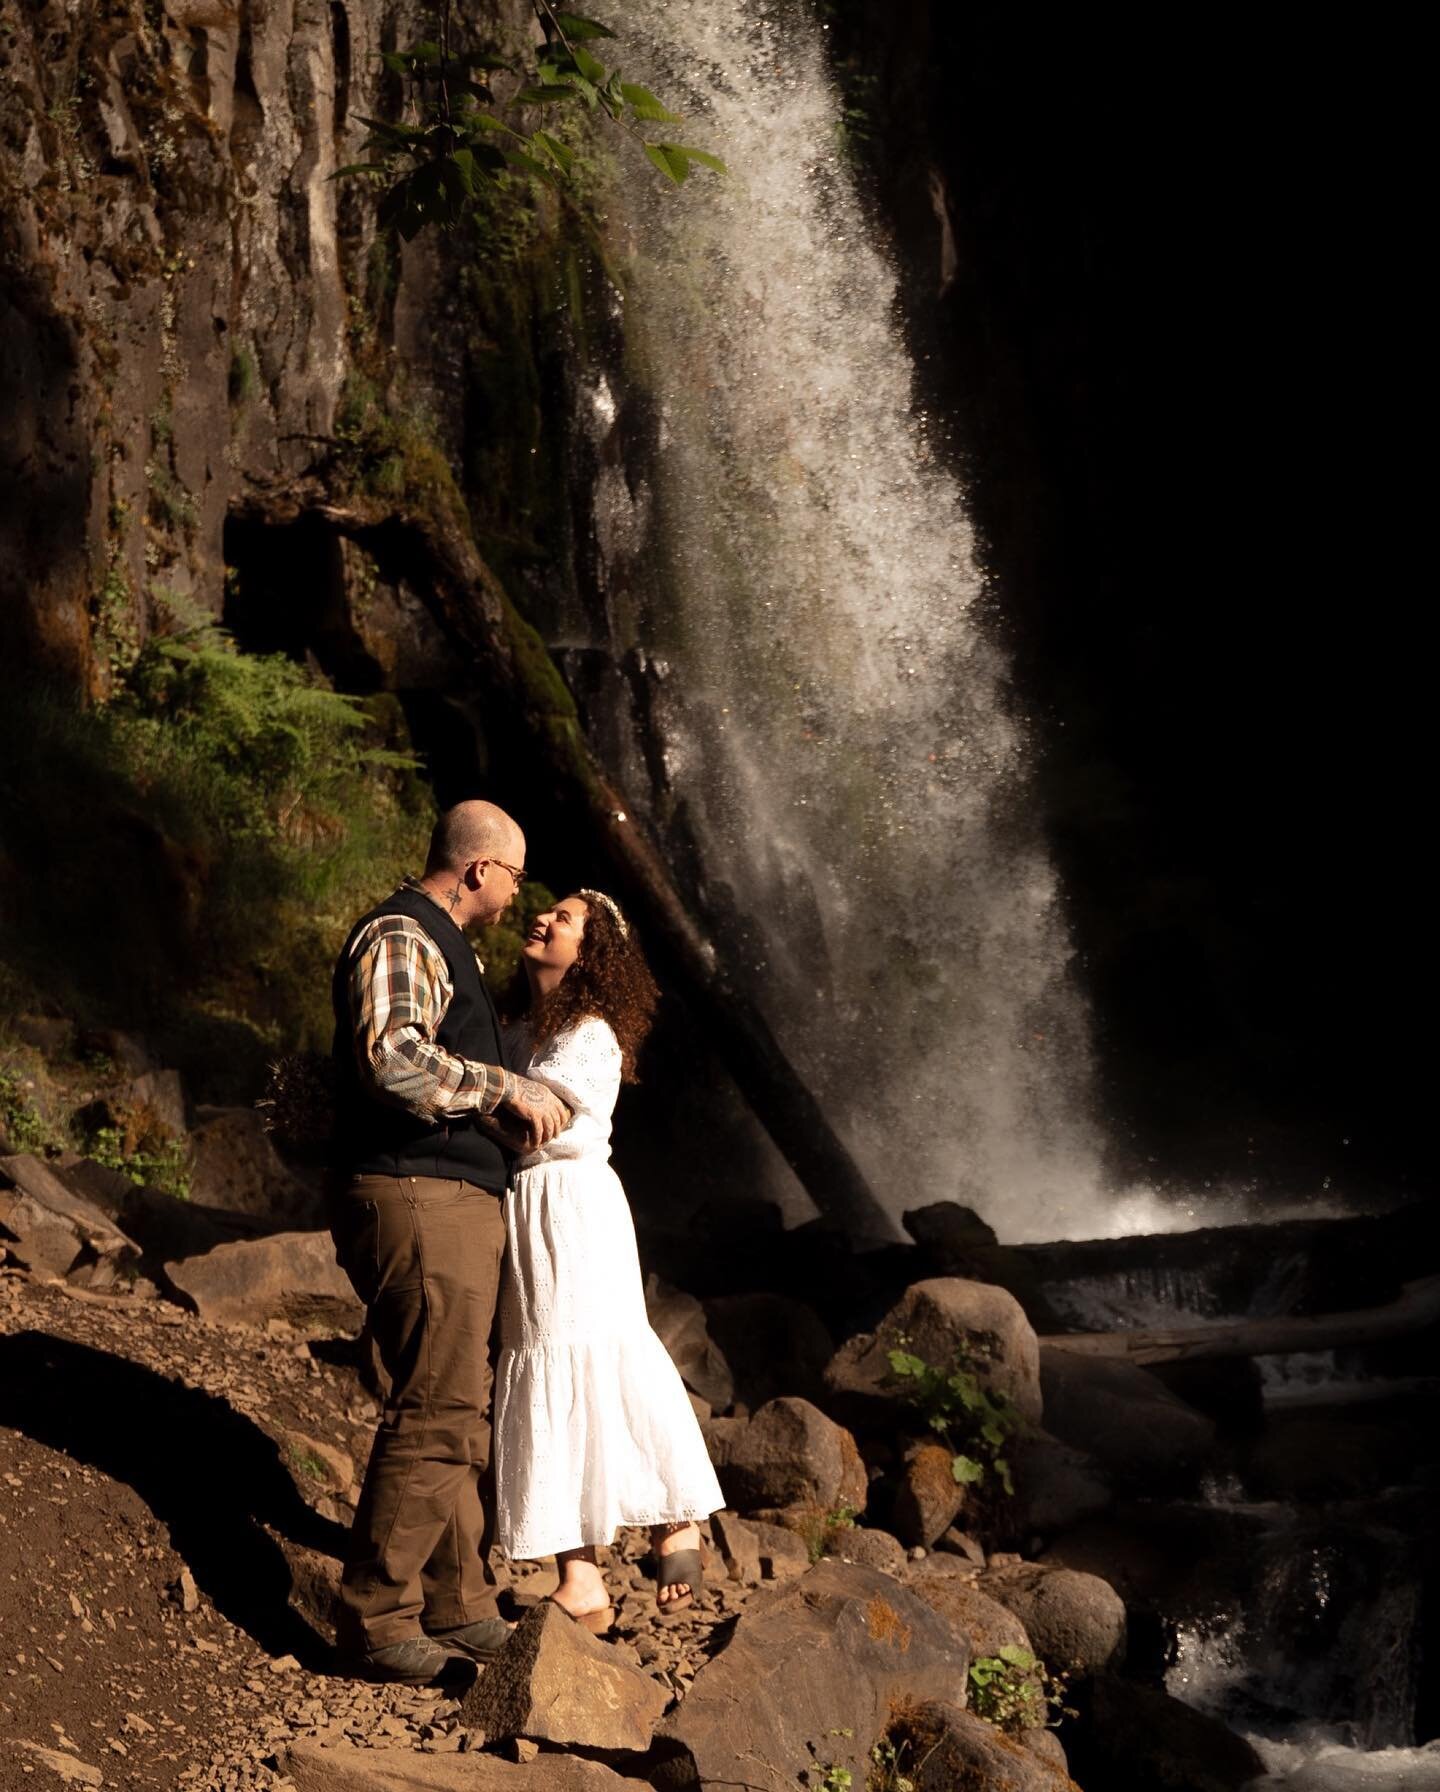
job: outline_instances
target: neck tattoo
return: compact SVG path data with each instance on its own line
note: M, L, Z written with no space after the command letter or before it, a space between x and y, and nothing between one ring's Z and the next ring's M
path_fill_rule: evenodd
M463 899L463 892L461 883L457 881L456 885L446 896L446 901L452 915Z

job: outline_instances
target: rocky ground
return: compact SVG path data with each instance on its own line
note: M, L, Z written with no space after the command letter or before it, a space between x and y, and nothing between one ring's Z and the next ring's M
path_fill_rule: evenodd
M987 1242L966 1209L941 1205L908 1217L918 1242L861 1261L823 1237L787 1236L785 1249L815 1253L817 1309L773 1290L692 1296L650 1277L649 1316L689 1389L729 1505L707 1525L710 1571L702 1605L668 1624L656 1612L642 1533L624 1534L605 1563L619 1616L610 1636L595 1641L546 1603L554 1565L516 1565L510 1603L516 1630L497 1663L432 1690L392 1689L351 1680L331 1646L338 1563L378 1411L355 1298L288 1179L267 1216L268 1144L238 1113L225 1123L254 1144L255 1187L210 1180L210 1201L180 1200L61 1148L0 1156L0 1788L64 1785L312 1792L569 1792L642 1784L657 1791L1060 1792L1077 1781L1090 1792L1239 1792L1261 1769L1250 1745L1163 1690L1173 1614L1205 1615L1217 1575L1241 1583L1262 1561L1249 1507L1217 1508L1197 1499L1203 1478L1223 1471L1270 1496L1311 1488L1345 1497L1326 1521L1358 1567L1342 1603L1355 1613L1395 1566L1385 1548L1417 1524L1384 1427L1330 1419L1261 1426L1230 1364L1187 1366L1182 1380L1036 1336L1049 1318L1026 1261Z
M0 1787L69 1783L112 1787L269 1788L291 1785L280 1763L292 1739L444 1754L466 1748L456 1689L418 1690L370 1685L336 1672L317 1636L286 1603L287 1562L335 1548L376 1412L351 1369L326 1361L328 1339L298 1339L282 1321L260 1336L214 1326L159 1300L93 1297L0 1269L0 1323L8 1373L30 1379L24 1394L10 1384L0 1431L0 1643L2 1657ZM614 1651L673 1696L691 1683L718 1625L742 1610L754 1589L722 1579L699 1617L662 1626L653 1616L653 1594L638 1567L644 1536L631 1536L612 1557L611 1580L621 1594ZM238 1508L220 1485L235 1474L251 1476L257 1513L241 1536L230 1530ZM517 1569L516 1604L521 1610L553 1586L553 1572ZM188 1542L215 1526L198 1551L176 1547L177 1528ZM281 1605L265 1609L259 1587L268 1583ZM247 1586L235 1570L242 1561L258 1573Z

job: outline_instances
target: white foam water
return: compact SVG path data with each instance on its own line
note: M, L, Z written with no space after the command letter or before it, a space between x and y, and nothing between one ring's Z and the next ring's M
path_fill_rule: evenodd
M626 66L688 115L676 138L721 152L731 171L642 202L626 196L634 250L626 320L627 352L659 415L653 491L602 489L601 539L629 539L643 516L653 597L633 620L638 644L673 668L684 701L666 725L666 766L685 803L711 901L746 918L750 975L772 1024L893 1214L926 1199L970 1200L1010 1240L1104 1235L1117 1226L1093 1123L1086 1011L1073 985L1057 883L1027 791L1029 744L990 625L964 496L912 400L913 367L895 321L896 277L859 202L839 141L840 105L825 64L823 36L804 8L745 0L630 0L623 29Z

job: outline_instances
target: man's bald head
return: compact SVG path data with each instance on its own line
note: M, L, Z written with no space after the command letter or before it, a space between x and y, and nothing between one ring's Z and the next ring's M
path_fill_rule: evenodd
M482 800L469 800L456 805L440 814L432 834L426 866L426 876L448 871L460 871L478 859L491 858L520 866L524 857L524 836L515 821L498 806Z

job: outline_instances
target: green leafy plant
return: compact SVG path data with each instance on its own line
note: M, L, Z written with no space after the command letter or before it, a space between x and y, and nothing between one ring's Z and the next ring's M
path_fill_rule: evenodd
M969 1667L970 1707L974 1714L1009 1734L1020 1735L1024 1730L1057 1725L1061 1717L1075 1715L1063 1701L1069 1677L1063 1673L1052 1673L1041 1659L1023 1647L1009 1644L995 1655L978 1657Z
M33 1100L33 1083L19 1072L8 1067L0 1067L0 1129L7 1143L5 1148L12 1153L42 1155L59 1143Z
M947 1366L929 1364L909 1348L910 1339L899 1334L887 1354L891 1378L900 1385L905 1398L952 1454L952 1472L958 1485L978 1485L992 1471L1007 1495L1014 1492L1011 1468L1005 1453L1009 1439L1023 1427L1021 1417L1003 1391L987 1389L977 1372L974 1358L957 1353Z
M518 70L511 59L476 50L457 50L451 39L451 0L441 0L436 37L382 55L385 66L409 84L408 116L396 121L362 118L370 133L362 147L368 159L342 167L333 178L362 178L383 187L376 221L408 241L427 225L451 229L469 212L478 196L517 170L554 187L571 175L576 152L553 128L513 122L531 109L579 108L606 117L635 142L652 165L671 183L681 185L696 166L724 174L724 163L712 153L654 135L653 127L681 122L652 92L602 64L594 46L616 34L598 20L555 9L548 0L533 1L545 37L532 66ZM520 73L521 83L502 108L492 89L493 76L506 71Z
M911 1741L907 1738L898 1741L887 1737L875 1742L870 1751L871 1768L867 1778L866 1792L915 1792L916 1782L910 1769Z
M831 1507L814 1506L804 1509L794 1527L806 1545L809 1560L814 1564L834 1550L843 1532L853 1528L861 1510L842 1501Z
M128 1177L131 1181L182 1200L190 1198L191 1159L187 1144L183 1139L146 1137L137 1145L121 1127L101 1127L91 1134L86 1144L86 1155L96 1162Z
M851 1769L839 1764L828 1764L821 1770L821 1776L816 1783L817 1792L850 1792L853 1782L853 1775Z

